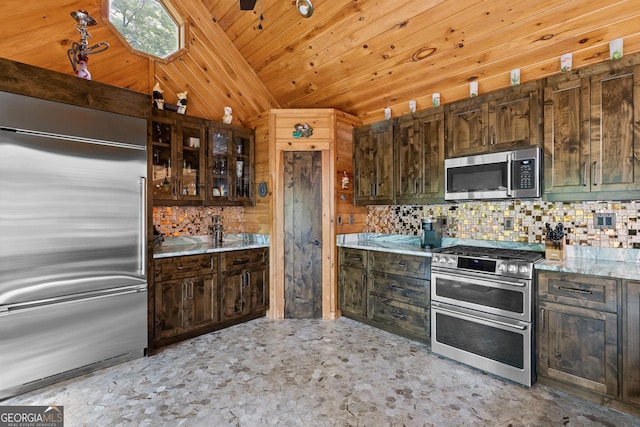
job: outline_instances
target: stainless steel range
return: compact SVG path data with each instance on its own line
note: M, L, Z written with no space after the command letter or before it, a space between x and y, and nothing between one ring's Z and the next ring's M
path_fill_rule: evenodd
M433 352L530 387L536 381L533 360L533 271L535 261L544 257L542 252L471 246L451 246L440 250L432 255L431 292L431 340Z

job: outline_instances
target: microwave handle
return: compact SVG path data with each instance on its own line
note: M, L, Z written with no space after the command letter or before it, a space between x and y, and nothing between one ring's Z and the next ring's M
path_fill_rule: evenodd
M513 160L513 156L511 153L507 154L507 195L508 197L512 197L512 176Z

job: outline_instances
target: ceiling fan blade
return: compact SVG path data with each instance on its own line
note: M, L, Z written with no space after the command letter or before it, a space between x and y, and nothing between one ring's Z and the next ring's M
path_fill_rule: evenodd
M240 0L240 10L253 10L255 6L257 0Z

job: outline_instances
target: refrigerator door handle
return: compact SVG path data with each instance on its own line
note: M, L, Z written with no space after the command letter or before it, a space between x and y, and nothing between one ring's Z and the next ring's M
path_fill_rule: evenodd
M135 286L127 288L116 289L104 292L95 292L91 294L86 294L71 296L64 296L35 301L31 301L26 303L22 303L0 306L0 316L10 315L13 312L22 312L39 309L40 308L47 305L72 303L80 300L84 301L95 300L130 294L134 294L147 291L145 284L141 286Z
M147 181L146 177L140 177L140 198L141 204L140 208L141 218L140 225L139 248L140 252L139 257L140 261L139 270L142 277L146 277L147 259L146 235L147 233L147 208L146 210L147 202Z

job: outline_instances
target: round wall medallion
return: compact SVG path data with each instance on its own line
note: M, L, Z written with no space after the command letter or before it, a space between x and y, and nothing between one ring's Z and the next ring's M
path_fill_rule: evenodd
M258 193L260 197L265 197L267 194L267 186L265 182L260 182L258 186Z

